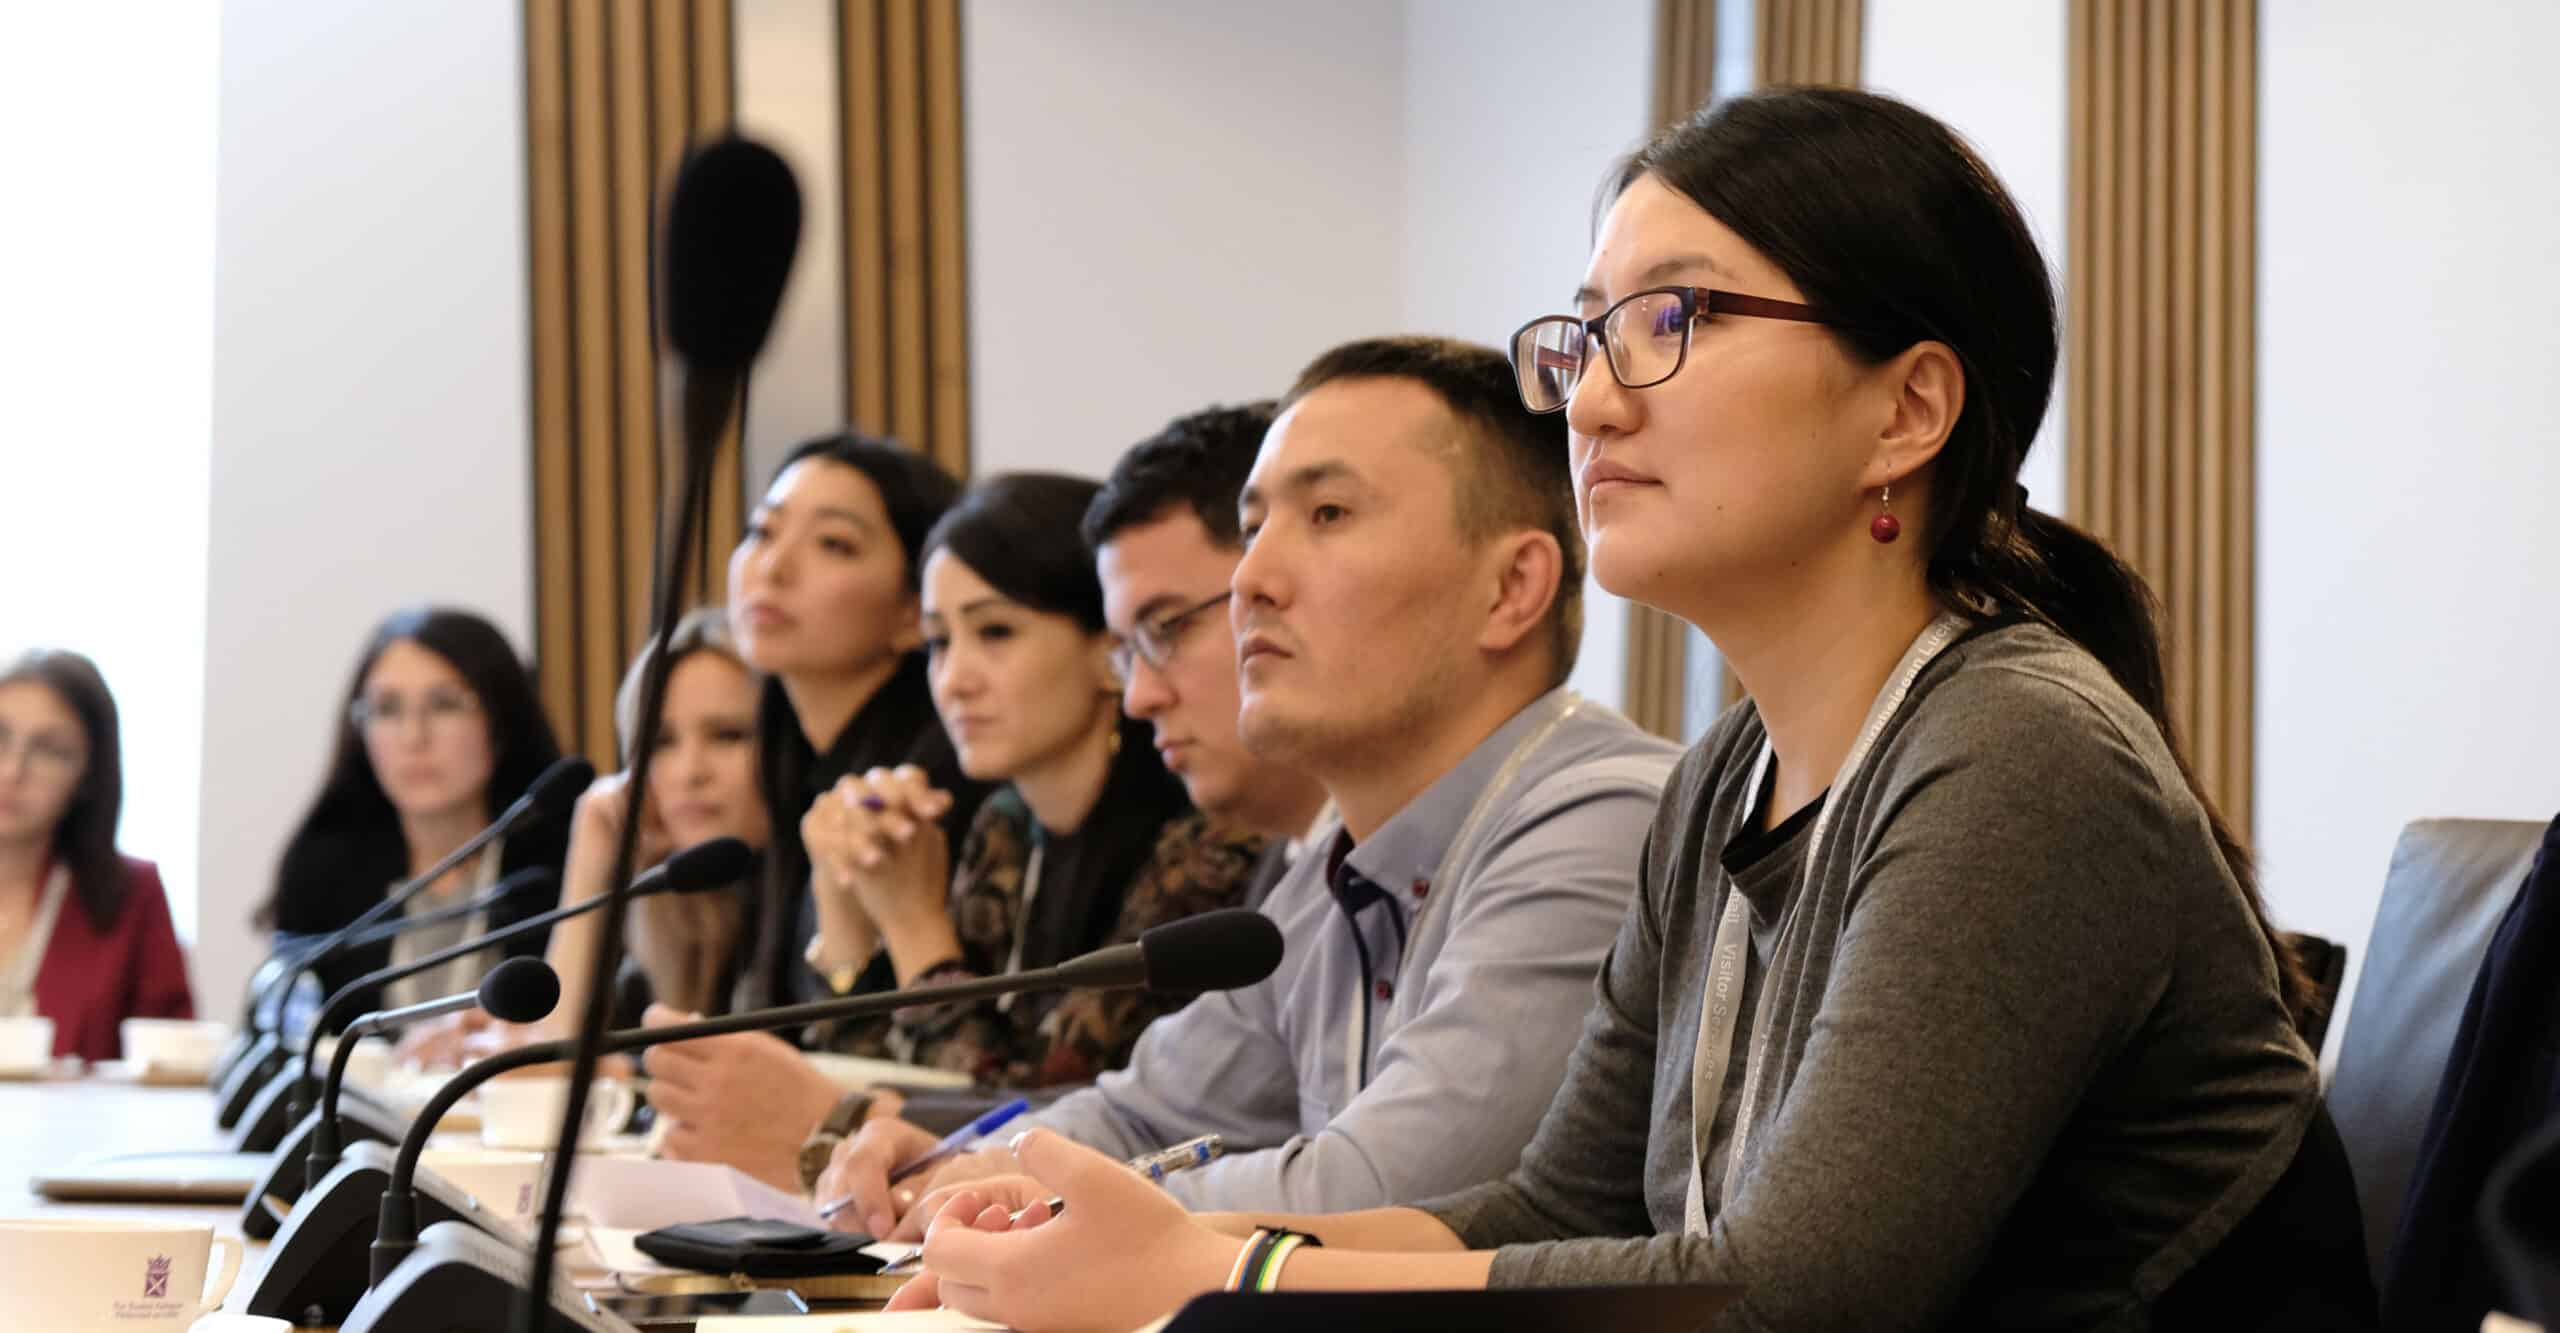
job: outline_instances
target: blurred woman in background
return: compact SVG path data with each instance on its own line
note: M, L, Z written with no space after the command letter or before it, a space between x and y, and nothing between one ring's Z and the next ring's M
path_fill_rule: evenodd
M194 1012L186 966L154 864L119 854L116 841L122 793L119 719L113 696L90 659L71 651L35 649L0 671L0 1017L42 1016L55 1022L54 1053L98 1061L120 1055L119 1025L127 1018L192 1018Z
M647 800L641 803L637 866L654 866L675 851L727 836L762 851L771 827L757 777L756 717L759 682L740 656L721 607L705 607L687 614L669 635L666 652L673 658ZM725 1012L747 951L742 929L753 878L727 889L641 898L630 903L627 967L616 989L615 1025L628 1025L652 1001L703 1014ZM630 805L626 771L601 777L578 802L562 885L562 906L602 895ZM582 994L599 952L601 921L591 914L565 923L553 931L549 955L567 997ZM633 662L617 696L616 714L628 761L637 723L640 676L651 655L646 649ZM574 1027L577 1015L565 1004L546 1025L562 1032Z
M331 760L322 785L283 851L273 891L254 918L283 944L337 930L382 900L391 886L423 871L478 833L561 755L527 670L499 631L476 614L419 606L393 613L369 637L346 692ZM348 950L314 968L324 995L377 968L416 957L545 910L544 894L520 895L466 918L403 933L390 941ZM406 906L411 917L467 901L519 868L560 866L568 837L564 824L543 820L520 830L449 872ZM502 956L540 955L545 943L537 931L496 955L461 959L391 986L383 1001L397 1006L469 988Z

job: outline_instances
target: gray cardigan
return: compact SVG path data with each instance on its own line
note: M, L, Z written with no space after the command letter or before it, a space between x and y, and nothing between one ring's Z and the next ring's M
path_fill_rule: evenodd
M1165 1180L1166 1189L1192 1208L1306 1212L1350 1210L1424 1197L1492 1178L1511 1168L1545 1110L1576 1039L1594 973L1635 896L1638 848L1678 751L1604 707L1582 701L1519 766L1453 864L1442 866L1478 798L1518 743L1562 711L1568 695L1559 689L1524 709L1343 857L1344 865L1383 890L1407 923L1400 932L1385 901L1348 915L1327 885L1328 862L1342 849L1331 837L1314 840L1264 902L1287 945L1275 975L1245 990L1204 995L1143 1033L1128 1065L1024 1120L1123 1157L1212 1132L1224 1135L1230 1156ZM1363 1055L1369 1072L1362 1084L1353 1065Z
M1863 768L1824 800L1840 803L1807 890L1803 819L1756 836L1757 794L1745 791L1764 733L1747 703L1722 718L1675 772L1647 844L1642 892L1606 963L1563 1085L1516 1172L1426 1206L1475 1248L1497 1247L1495 1285L1732 1280L1746 1289L1722 1329L2147 1328L2150 1304L2250 1211L2288 1165L2315 1109L2316 1067L2281 1006L2273 959L2157 729L2091 658L2044 627L2017 624L1960 640L1923 671ZM1737 1052L1708 1145L1707 1234L1682 1235L1692 1133L1691 1083L1710 937L1730 892L1750 902L1754 941L1739 1026L1747 1035L1760 1005L1777 1005L1737 1191L1724 1207L1717 1188L1744 1078ZM1790 907L1800 917L1782 939L1775 924Z

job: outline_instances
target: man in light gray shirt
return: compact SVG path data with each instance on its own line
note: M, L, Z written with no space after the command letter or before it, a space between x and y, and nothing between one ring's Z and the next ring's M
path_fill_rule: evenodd
M1492 1179L1510 1170L1553 1096L1591 998L1592 978L1632 899L1640 847L1677 750L1562 688L1579 642L1582 563L1560 418L1527 415L1500 353L1455 341L1409 338L1354 342L1318 358L1284 401L1240 498L1245 543L1228 603L1240 678L1239 734L1255 754L1316 776L1334 802L1341 826L1315 839L1265 901L1288 943L1277 973L1255 988L1205 996L1147 1030L1127 1067L1007 1128L1041 1125L1111 1153L1135 1155L1208 1132L1224 1136L1229 1155L1164 1183L1193 1208L1328 1211L1408 1201ZM1017 1169L1000 1145L890 1187L887 1172L932 1146L933 1136L896 1120L875 1120L841 1148L817 1192L856 1200L836 1220L849 1229L914 1234L953 1185Z

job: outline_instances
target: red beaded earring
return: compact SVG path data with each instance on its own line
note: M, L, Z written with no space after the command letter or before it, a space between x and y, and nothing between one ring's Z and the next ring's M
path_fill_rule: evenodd
M1890 511L1890 484L1882 488L1880 503L1886 507L1870 523L1870 535L1878 544L1889 544L1897 540L1901 529L1899 521Z

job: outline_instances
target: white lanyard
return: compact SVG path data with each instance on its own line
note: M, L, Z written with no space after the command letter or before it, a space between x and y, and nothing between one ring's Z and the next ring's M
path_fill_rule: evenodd
M1435 890L1454 890L1450 883L1452 873L1472 851L1471 845L1501 794L1517 776L1525 763L1577 709L1582 701L1578 694L1568 694L1563 706L1516 744L1488 784L1480 791L1457 835L1449 842L1430 882ZM1353 981L1345 1055L1345 1087L1355 1095L1364 1087L1363 1067L1369 1039L1365 988L1366 978ZM1405 929L1392 975L1398 979L1431 904L1448 896L1448 892L1435 892L1425 897ZM1357 920L1345 915L1346 924L1356 932L1359 928Z
M1043 866L1043 843L1036 829L1032 838L1032 847L1026 862L1021 897L1006 970L1007 976L1020 972L1024 957L1033 904L1039 891ZM1002 995L996 1000L999 1013L1009 1013L1019 992Z
M1703 999L1693 1071L1692 1126L1693 1165L1686 1194L1685 1223L1689 1235L1707 1232L1703 1184L1708 1144L1732 1058L1739 1001L1748 972L1750 949L1749 904L1738 889L1731 888L1711 944L1707 992ZM1823 840L1852 780L1882 731L1901 706L1919 672L1963 630L1967 622L1943 611L1914 640L1876 697L1814 820L1804 854L1804 883L1796 900L1810 894ZM1726 1152L1719 1207L1730 1204L1736 1191L1760 1080L1769 1061L1767 1049L1773 1005L1765 994L1757 1011L1746 1058L1744 1082ZM1746 819L1755 807L1773 754L1765 738L1745 788ZM1778 931L1781 943L1795 915L1791 906Z

